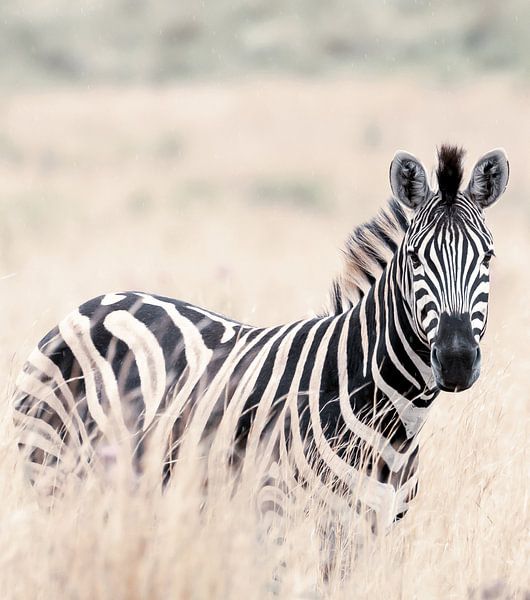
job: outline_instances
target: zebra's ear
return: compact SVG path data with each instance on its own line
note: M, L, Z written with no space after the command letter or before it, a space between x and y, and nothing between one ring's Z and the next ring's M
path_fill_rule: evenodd
M431 191L425 170L421 163L412 155L403 151L398 151L395 155L390 166L390 184L394 197L406 206L413 209L417 208L427 199L431 196Z
M470 197L475 201L483 208L490 206L503 194L507 185L509 177L509 165L507 157L503 149L494 149L481 157L477 162L472 172L469 184L466 190Z

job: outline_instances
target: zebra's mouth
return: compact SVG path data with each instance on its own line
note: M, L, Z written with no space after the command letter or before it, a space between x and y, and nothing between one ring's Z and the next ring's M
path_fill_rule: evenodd
M456 361L455 368L451 369L444 368L441 364L436 364L436 352L433 350L431 361L432 369L437 387L442 391L454 393L464 391L470 388L477 380L480 374L480 355L478 354L477 358L471 369L466 368L460 361Z

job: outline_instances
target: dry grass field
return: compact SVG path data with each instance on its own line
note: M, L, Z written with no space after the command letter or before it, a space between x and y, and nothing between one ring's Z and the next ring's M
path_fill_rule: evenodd
M230 83L186 84L146 89L95 88L4 94L0 100L0 363L4 399L0 422L0 599L267 598L501 598L528 598L530 593L529 442L530 243L529 88L501 76L457 86L396 79L298 81L282 79ZM503 145L510 159L511 179L506 195L486 215L496 240L489 328L484 344L484 373L471 391L456 395L442 394L422 435L420 492L406 518L388 535L365 547L346 574L334 573L327 584L317 581L317 543L312 512L295 520L281 549L259 538L257 521L244 498L227 499L222 493L203 512L191 469L182 473L166 495L140 488L135 495L119 484L100 489L91 483L51 513L39 510L20 473L9 413L9 396L22 362L38 339L77 303L103 292L136 289L184 298L255 325L286 322L319 310L327 297L328 285L340 264L339 247L351 227L372 215L389 195L388 166L396 148L406 149L433 166L435 146L447 140L468 148L468 169L482 152ZM272 580L280 555L286 566L279 581Z

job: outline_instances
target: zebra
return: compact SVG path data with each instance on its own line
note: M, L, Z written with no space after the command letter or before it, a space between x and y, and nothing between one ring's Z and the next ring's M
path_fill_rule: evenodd
M140 474L147 444L156 437L164 447L162 481L169 482L175 465L187 455L201 458L208 486L224 466L237 472L262 478L263 503L285 501L297 486L317 488L327 505L354 512L363 504L384 531L405 514L417 491L418 436L439 391L459 392L468 388L479 378L481 357L479 344L487 325L490 259L494 256L493 240L482 213L504 193L509 177L508 159L500 148L483 155L474 166L468 185L462 189L464 149L444 144L438 151L437 186L431 187L424 167L415 156L400 150L392 160L389 173L392 198L376 217L354 230L346 244L344 269L332 284L331 303L323 314L274 327L253 327L180 300L135 291L101 295L76 308L42 339L23 366L13 399L15 421L30 480L44 493L54 496L64 478L98 462L109 448L124 448Z

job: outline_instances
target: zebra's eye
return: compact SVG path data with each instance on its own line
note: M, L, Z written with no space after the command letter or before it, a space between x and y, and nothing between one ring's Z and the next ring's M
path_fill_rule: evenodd
M412 265L415 270L421 266L421 261L417 253L409 249L408 254L409 258Z
M488 251L485 255L482 263L485 267L489 267L490 262L492 257L494 256L494 252L492 251Z

